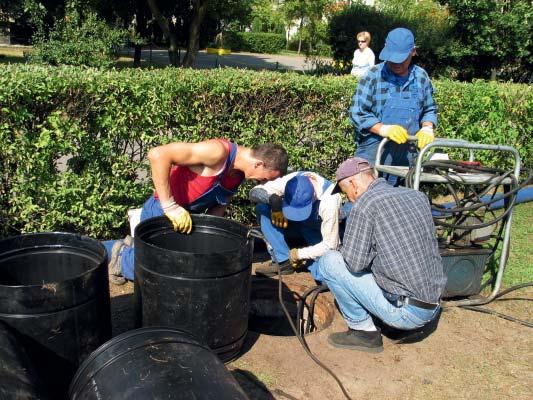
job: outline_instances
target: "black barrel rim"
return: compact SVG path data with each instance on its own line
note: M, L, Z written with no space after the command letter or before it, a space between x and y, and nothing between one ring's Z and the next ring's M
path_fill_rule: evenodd
M163 326L151 326L136 329L125 332L111 339L103 344L95 350L85 359L76 372L69 386L68 392L70 397L79 389L82 389L77 387L88 382L83 382L82 377L91 370L95 374L125 354L134 349L145 347L147 343L142 343L134 347L130 347L109 359L109 360L96 368L90 369L95 359L109 349L127 340L136 336L141 336L147 333L159 335L166 333L179 334L180 338L156 338L156 342L151 344L170 343L182 343L196 346L206 350L212 352L208 345L202 344L195 339L192 334L186 331L175 328Z
M142 241L144 245L152 249L162 249L165 251L173 253L177 255L184 254L201 254L199 253L194 253L163 248L152 243L146 240L146 235L150 232L157 232L153 230L145 232L141 230L151 223L155 224L158 221L165 222L162 224L167 226L169 230L173 231L170 221L165 216L161 216L148 219L142 222L135 229L134 237ZM193 230L195 225L204 228L208 228L214 230L219 230L222 232L229 233L237 239L242 239L242 245L246 246L250 240L248 234L240 236L232 232L229 232L220 228L213 228L212 226L202 225L199 223L208 218L215 221L223 222L241 228L245 232L249 232L248 228L243 224L223 217L202 214L196 215L197 214L191 216L193 220ZM234 250L218 251L216 254L228 254L234 252ZM161 228L156 231L161 233Z
M60 281L54 281L54 283L59 282L68 282L72 280L79 279L94 272L97 269L101 267L101 264L107 262L107 253L105 247L98 241L88 236L67 232L53 231L55 232L47 232L27 233L19 235L15 235L0 239L0 261L7 258L15 256L29 249L44 249L65 248L65 246L60 244L50 245L42 245L29 247L17 248L13 250L1 252L2 244L12 241L21 240L25 238L34 238L32 237L42 238L55 236L56 237L66 237L75 238L81 242L94 244L99 247L100 252L98 253L90 251L86 249L83 250L84 255L88 256L94 259L94 263L93 267L86 270L82 273ZM29 284L11 285L0 283L0 287L11 288L35 288L42 287L42 284Z

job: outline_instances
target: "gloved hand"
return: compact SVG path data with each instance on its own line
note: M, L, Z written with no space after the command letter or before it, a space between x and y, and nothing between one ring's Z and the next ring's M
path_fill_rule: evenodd
M174 201L173 196L167 201L161 203L163 211L165 215L171 222L175 231L177 231L181 233L190 234L192 230L192 220L189 212L179 205Z
M428 144L434 141L434 136L433 127L431 126L423 126L415 135L418 139L417 148L421 149L427 145Z
M271 214L271 220L273 225L279 228L287 228L288 224L288 222L281 211L272 211Z
M296 269L302 266L304 262L304 260L298 258L298 249L290 249L289 254L289 260L292 268Z
M393 141L398 144L402 144L407 142L408 137L408 133L406 129L399 125L382 125L379 131L379 135L387 138Z
M269 203L271 207L271 220L273 225L279 228L287 228L288 224L287 220L284 216L282 212L282 197L276 194L272 194L269 198Z

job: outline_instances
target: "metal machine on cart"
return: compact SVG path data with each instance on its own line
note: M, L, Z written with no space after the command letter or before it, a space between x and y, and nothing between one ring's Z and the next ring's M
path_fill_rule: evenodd
M382 165L380 161L388 139L384 139L377 149L375 171L400 177L405 179L405 186L425 192L430 199L439 242L439 247L448 281L443 294L443 298L454 299L443 303L448 306L469 306L486 304L496 298L499 292L509 253L512 213L518 191L522 187L518 183L521 165L521 159L516 149L510 146L471 143L463 140L438 139L421 149L412 167ZM476 155L482 152L495 152L513 166L507 169L487 167L476 161ZM447 159L448 155L442 151L463 155L468 154L467 160L455 161ZM492 285L492 292L487 296L466 297L479 294L485 285ZM491 270L490 279L482 285L483 276L487 270ZM428 192L440 190L439 196L431 196ZM416 137L410 136L408 141L417 141ZM438 197L443 199L441 203L437 203Z

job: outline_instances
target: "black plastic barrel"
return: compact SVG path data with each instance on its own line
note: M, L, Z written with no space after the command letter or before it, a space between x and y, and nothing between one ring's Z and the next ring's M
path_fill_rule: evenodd
M67 233L38 233L11 237L0 241L0 319L17 332L38 372L48 384L53 399L66 398L69 383L77 368L84 358L111 337L109 289L105 248L97 241L84 236Z
M206 344L224 361L229 361L238 355L247 333L250 303L251 269L254 239L248 237L248 230L244 225L224 218L205 215L193 215L193 232L188 235L175 232L165 216L142 221L135 230L135 290L137 326L168 326L188 331L199 341Z
M238 400L247 399L246 395L224 365L206 345L199 344L190 334L176 329L161 327L147 327L130 331L115 337L96 350L83 362L72 381L69 391L70 400L156 400L160 399L201 400Z
M5 400L43 400L48 398L44 388L44 382L40 379L21 342L18 338L16 333L4 323L0 321L0 399Z

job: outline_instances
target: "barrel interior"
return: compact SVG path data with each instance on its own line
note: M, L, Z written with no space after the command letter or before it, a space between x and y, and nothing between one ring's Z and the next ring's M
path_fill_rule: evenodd
M22 286L37 285L68 280L79 276L95 268L99 265L99 260L95 257L80 251L79 249L59 248L33 248L20 251L5 257L0 258L0 284L8 286Z
M144 239L148 243L163 249L167 250L197 254L205 254L236 251L244 245L244 239L222 232L209 232L201 231L186 235L171 231L169 232L161 232L157 235L153 235Z

